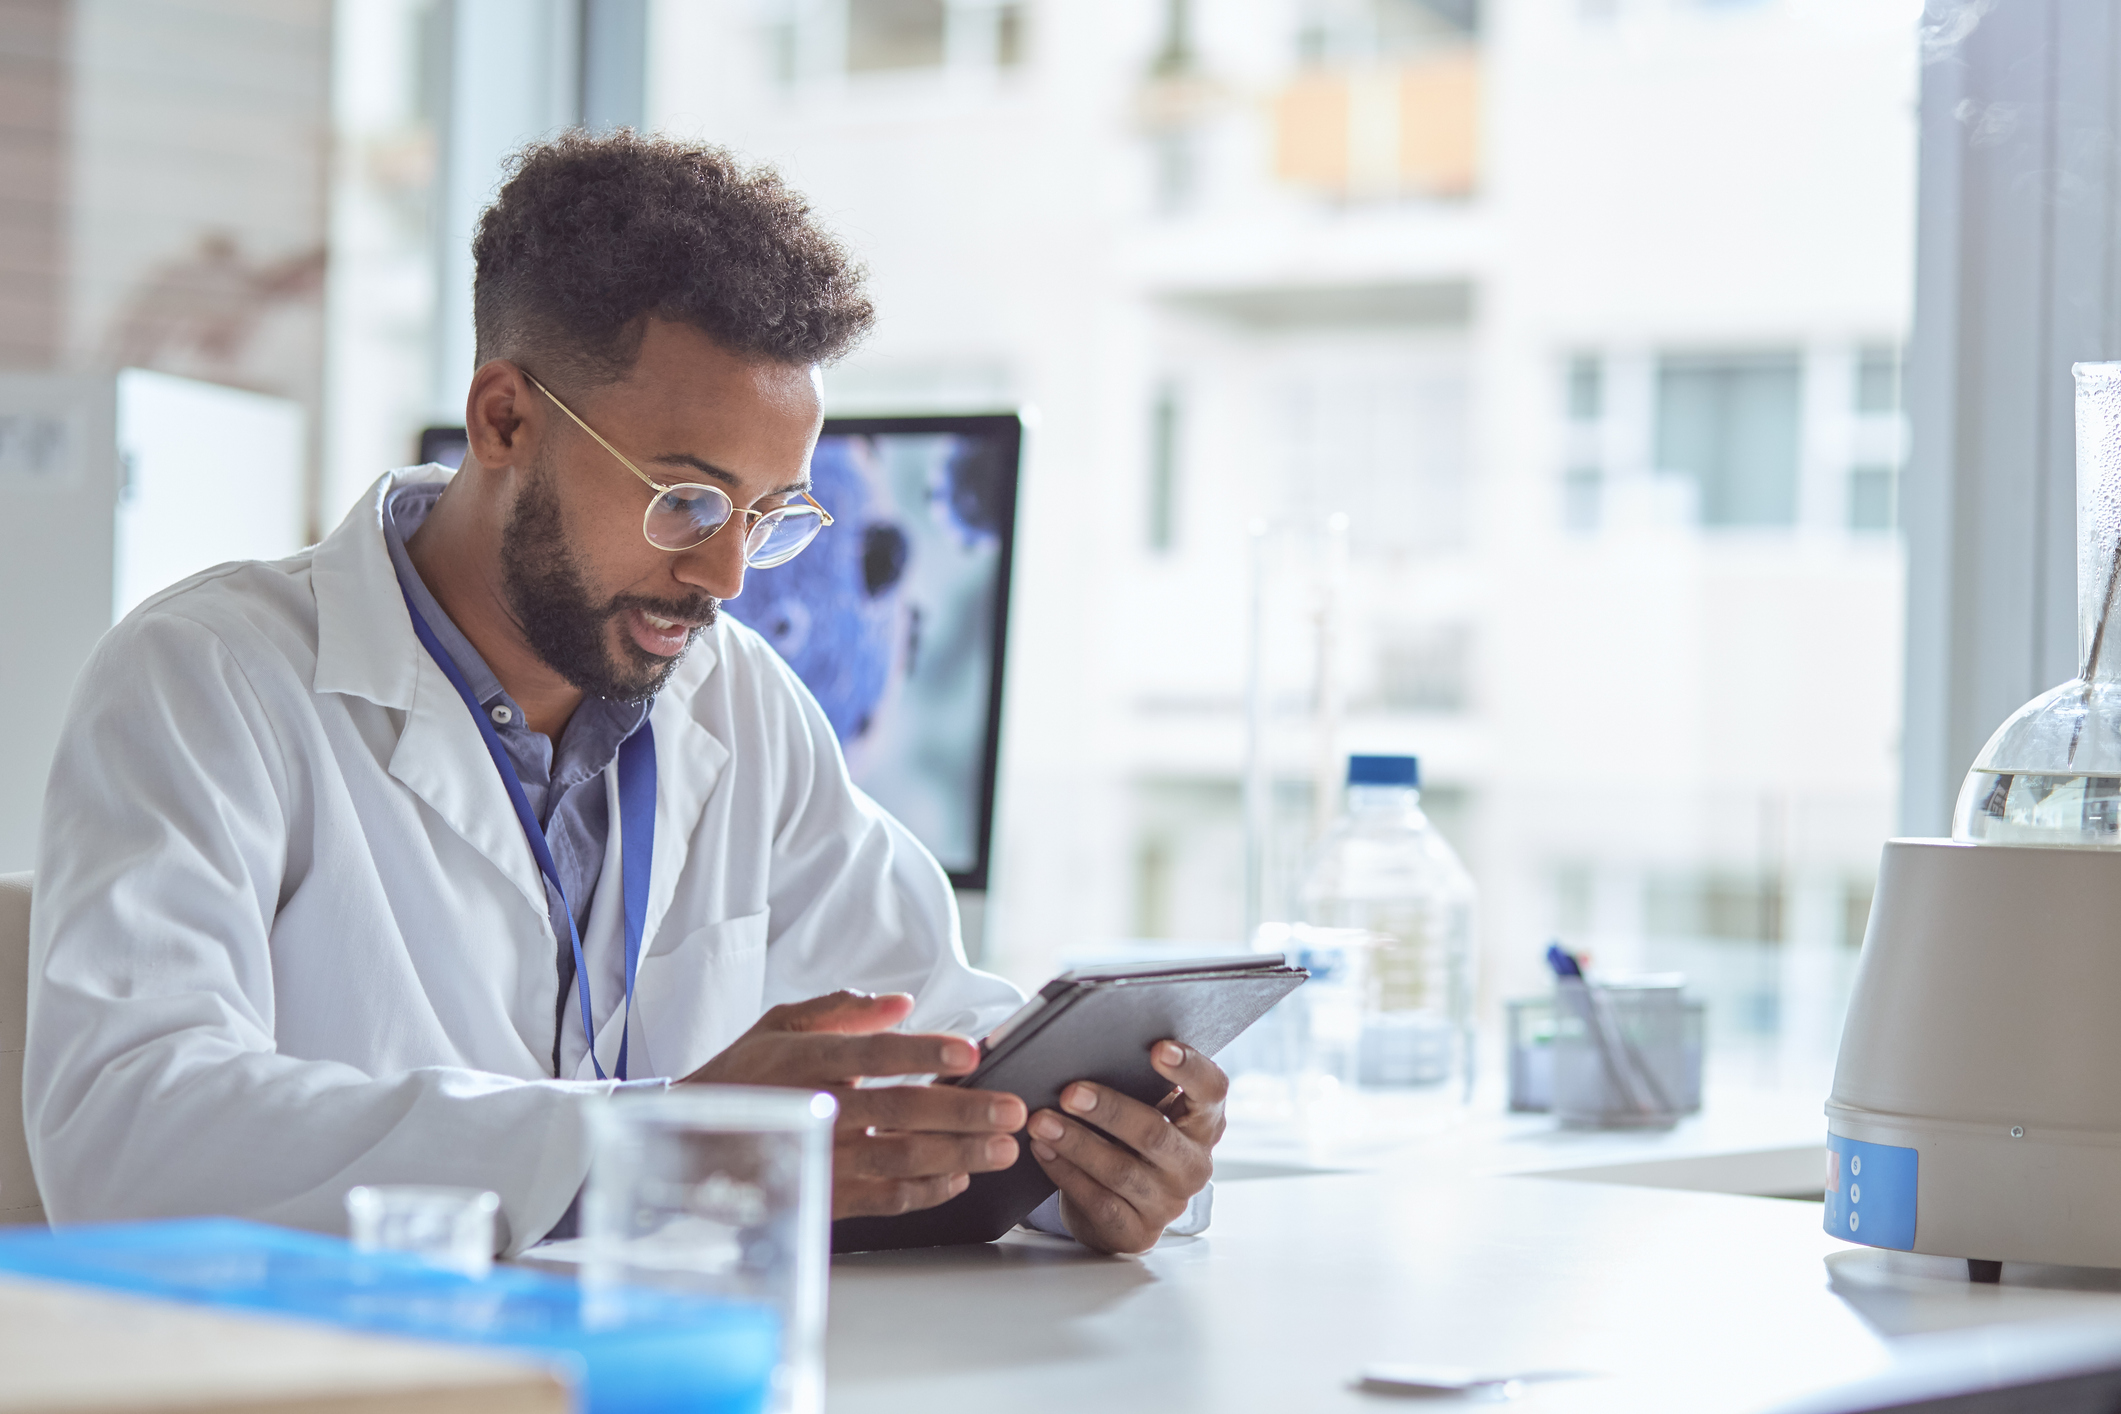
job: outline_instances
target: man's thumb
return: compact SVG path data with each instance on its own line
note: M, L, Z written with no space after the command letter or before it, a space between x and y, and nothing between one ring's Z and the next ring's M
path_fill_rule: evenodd
M916 999L905 993L874 994L845 990L774 1008L763 1019L767 1030L864 1034L888 1030L904 1019L912 1010Z

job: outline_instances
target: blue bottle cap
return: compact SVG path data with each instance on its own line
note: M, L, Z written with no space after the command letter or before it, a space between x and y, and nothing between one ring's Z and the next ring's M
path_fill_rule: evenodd
M1418 758L1410 755L1350 755L1346 783L1351 786L1390 786L1419 788Z

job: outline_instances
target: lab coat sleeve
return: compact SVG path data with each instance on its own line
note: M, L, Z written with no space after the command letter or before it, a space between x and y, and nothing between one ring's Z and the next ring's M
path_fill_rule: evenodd
M540 1082L440 1066L377 1077L345 1063L297 1058L275 1050L272 922L295 867L330 867L307 859L302 779L282 754L273 723L236 658L212 629L173 613L148 610L107 635L78 683L46 797L33 911L23 1114L42 1201L55 1222L219 1213L324 1230L344 1230L343 1193L355 1183L424 1182L488 1187L501 1194L505 1249L539 1238L568 1206L586 1171L586 1113L608 1087L574 1082Z
M767 736L779 745L777 766L783 770L772 849L766 1004L793 1002L843 988L912 993L918 1002L903 1029L983 1035L1022 1004L1022 995L1010 982L971 967L964 954L954 893L941 866L904 826L853 785L828 719L800 680L770 648L745 629L741 645L764 680Z

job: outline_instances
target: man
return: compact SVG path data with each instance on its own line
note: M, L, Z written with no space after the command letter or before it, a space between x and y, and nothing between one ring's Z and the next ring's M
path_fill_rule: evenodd
M627 135L567 138L525 152L475 237L477 350L464 467L391 473L325 542L286 561L220 566L155 597L105 637L80 680L46 800L33 929L24 1112L43 1199L56 1221L219 1212L329 1229L354 1183L449 1182L498 1191L510 1252L561 1227L585 1177L584 1116L619 1084L729 1082L831 1088L842 1104L833 1166L836 1217L932 1206L1017 1159L1019 1131L1061 1190L1060 1218L1081 1241L1107 1251L1144 1250L1206 1181L1225 1079L1207 1058L1165 1043L1151 1057L1175 1091L1159 1110L1085 1083L1037 1116L1006 1094L856 1080L971 1070L977 1036L1019 1004L1014 988L965 965L946 878L909 834L851 786L826 719L784 663L716 604L829 528L805 480L821 417L817 367L848 349L873 319L857 268L771 173L742 171L719 150Z

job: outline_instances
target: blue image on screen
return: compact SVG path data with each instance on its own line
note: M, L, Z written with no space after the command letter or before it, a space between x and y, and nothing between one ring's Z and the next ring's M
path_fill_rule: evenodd
M836 734L856 783L911 830L962 882L984 866L999 616L1006 601L1007 543L1016 469L1014 437L933 431L834 433L828 428L812 459L813 495L836 519L803 553L782 566L748 572L742 594L723 609L763 635L812 691Z

